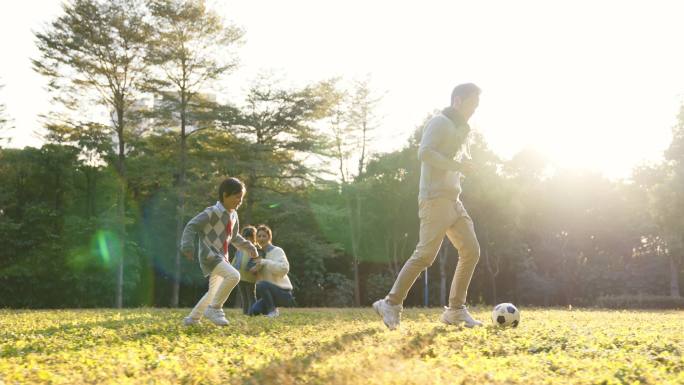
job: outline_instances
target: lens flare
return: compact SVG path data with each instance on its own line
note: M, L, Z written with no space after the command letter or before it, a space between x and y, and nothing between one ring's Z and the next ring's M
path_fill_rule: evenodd
M95 238L98 253L102 261L106 266L110 266L111 260L110 246L108 243L108 237L111 238L110 233L105 231L101 230L96 233Z

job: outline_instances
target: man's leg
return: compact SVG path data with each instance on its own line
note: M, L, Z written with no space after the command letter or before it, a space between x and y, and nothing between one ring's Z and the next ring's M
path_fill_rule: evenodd
M387 297L373 303L373 307L388 328L392 330L399 326L403 302L412 286L421 272L433 263L435 259L447 228L451 225L456 217L453 202L447 199L440 198L420 202L419 207L420 228L418 245L410 258L404 265Z
M390 305L401 305L405 299L410 289L422 271L433 263L438 252L447 228L452 224L455 217L454 204L451 200L439 198L421 202L419 210L420 224L419 241L411 257L406 261L386 299Z
M474 226L471 218L467 216L463 216L451 227L447 231L447 235L452 243L457 249L459 254L459 258L450 289L449 306L453 308L459 308L465 305L467 292L471 279L480 256L480 247L474 230Z
M467 327L482 326L481 322L473 319L470 315L465 307L467 292L471 279L480 256L480 248L476 236L472 219L467 214L459 201L456 209L461 214L456 223L447 230L447 235L452 243L457 248L459 255L459 260L453 278L450 291L449 302L449 306L442 316L442 321L448 324L453 324L464 323Z

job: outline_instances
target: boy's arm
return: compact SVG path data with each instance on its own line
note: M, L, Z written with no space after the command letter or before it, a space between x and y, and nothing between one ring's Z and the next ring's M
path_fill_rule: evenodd
M181 239L180 249L183 254L192 260L194 248L194 241L201 230L209 221L209 216L206 209L198 214L187 223L183 231Z
M233 226L231 238L231 242L235 247L244 251L248 253L252 259L258 257L257 248L249 241L245 239L241 235L239 231L239 217L236 221L235 227Z

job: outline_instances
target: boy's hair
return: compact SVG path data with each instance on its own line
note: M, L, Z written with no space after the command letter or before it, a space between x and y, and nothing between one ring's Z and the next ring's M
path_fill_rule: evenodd
M250 225L246 225L248 226L243 227L242 232L241 232L243 237L253 243L256 243L256 236L257 230L254 226Z
M273 237L272 235L272 231L267 225L263 224L261 224L257 226L257 233L260 231L266 231L268 234L270 239L274 238Z
M478 96L481 92L481 89L473 83L465 83L456 86L452 91L451 96L451 105L453 105L455 98L458 97L462 100L466 99L471 96L477 94Z
M231 177L224 180L221 184L218 191L219 202L222 202L225 194L229 195L227 196L233 195L246 190L244 185L241 181L233 177Z

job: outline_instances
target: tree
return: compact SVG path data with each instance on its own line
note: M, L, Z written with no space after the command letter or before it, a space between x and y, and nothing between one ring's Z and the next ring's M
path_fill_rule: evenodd
M242 155L234 166L243 172L248 191L244 210L246 219L251 220L255 202L259 201L261 192L267 191L282 194L297 190L301 190L317 181L320 171L311 159L325 152L327 143L315 126L328 115L331 107L330 93L331 83L327 81L320 82L297 89L286 89L269 77L260 77L249 89L244 106L236 119L231 118L223 119L221 124L242 139L244 144L240 151Z
M148 58L155 66L155 70L150 72L147 89L161 96L157 116L161 125L179 124L178 142L179 146L178 156L176 244L180 244L180 239L185 221L187 154L187 140L190 135L213 126L216 108L215 103L201 94L208 84L215 81L236 67L237 61L234 57L226 55L232 46L239 42L243 35L243 31L236 27L224 23L216 12L207 9L204 0L150 0L149 5L155 27ZM171 306L177 307L179 298L181 257L179 249L175 252L175 278L171 299Z
M333 154L339 165L340 176L342 184L342 193L346 200L351 239L351 246L352 262L355 286L354 295L356 306L360 306L361 301L359 271L361 235L363 204L360 190L361 184L357 183L362 176L368 161L369 145L372 139L371 133L377 127L378 121L375 110L381 99L372 94L369 79L354 81L350 91L335 91L333 100L334 106L331 123L332 135L334 146ZM355 183L352 182L347 164L356 158L357 166L353 179Z
M680 297L679 277L681 261L684 254L684 141L684 104L679 111L677 124L672 128L673 139L664 156L669 164L670 175L661 196L665 194L665 199L660 199L660 222L663 233L668 242L668 257L670 265L670 295L674 297Z
M10 128L11 121L9 117L7 116L6 112L6 108L4 104L0 103L0 131ZM9 138L1 137L0 135L0 141L4 140L11 141L11 139ZM4 89L4 85L0 85L0 90Z
M118 261L117 282L115 305L119 308L123 306L123 291L126 236L125 223L126 209L125 205L127 189L126 164L127 141L131 128L130 115L147 67L145 59L151 28L146 22L146 11L139 0L76 0L63 6L63 14L50 24L45 32L36 33L40 58L33 61L34 70L50 79L48 86L56 101L71 110L86 112L82 107L87 95L92 95L95 102L108 109L116 135L118 151L115 165L120 181L118 201L118 229L121 254Z
M491 291L492 302L498 303L498 278L503 269L503 261L510 260L519 247L519 243L514 236L514 207L510 204L513 193L511 186L498 171L501 161L488 147L484 139L479 133L474 132L469 139L472 143L472 160L475 165L475 173L466 176L463 182L464 193L461 199L465 202L468 211L476 224L476 231L481 250L481 263L489 275Z

